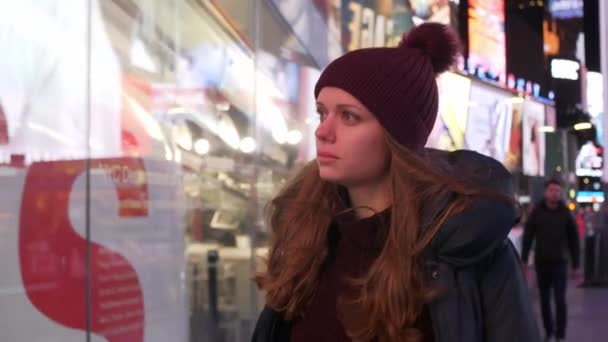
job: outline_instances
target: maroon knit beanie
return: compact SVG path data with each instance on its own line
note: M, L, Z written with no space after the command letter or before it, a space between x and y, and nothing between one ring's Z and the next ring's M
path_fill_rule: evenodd
M404 147L414 150L419 150L425 146L428 137L434 125L438 110L438 91L436 81L437 74L446 71L455 61L460 45L458 37L448 26L436 23L425 23L406 33L397 47L371 48L352 51L331 62L322 73L315 87L314 93L316 99L323 87L336 87L346 91L356 98L372 112L387 132Z

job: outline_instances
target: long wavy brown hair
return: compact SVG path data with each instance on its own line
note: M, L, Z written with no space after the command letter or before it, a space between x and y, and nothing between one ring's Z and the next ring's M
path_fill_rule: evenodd
M356 341L418 341L422 335L413 325L425 305L437 295L435 289L425 287L421 265L422 253L448 218L464 210L481 191L470 187L459 181L445 167L440 167L423 154L416 154L402 147L386 134L387 145L390 151L389 175L391 184L390 198L392 205L390 224L382 250L365 276L351 281L358 294L357 298L339 298L338 305L341 320L350 338ZM339 203L338 186L320 179L317 163L313 161L306 165L267 206L267 213L272 235L266 270L256 276L257 285L266 293L267 305L283 314L288 321L302 315L315 293L322 266L328 255L328 230L335 216Z

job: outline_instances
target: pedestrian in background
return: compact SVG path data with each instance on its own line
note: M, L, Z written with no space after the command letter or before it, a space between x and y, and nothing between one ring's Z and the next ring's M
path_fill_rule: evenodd
M546 341L552 341L553 337L557 341L562 341L565 337L567 321L567 314L566 293L568 274L568 258L574 274L577 274L579 266L579 239L576 222L563 200L561 183L557 180L552 179L545 182L544 199L535 206L525 225L522 250L522 262L527 265L530 251L533 243L535 243L534 258L543 322L546 335ZM553 293L555 308L555 317L551 308L551 297Z

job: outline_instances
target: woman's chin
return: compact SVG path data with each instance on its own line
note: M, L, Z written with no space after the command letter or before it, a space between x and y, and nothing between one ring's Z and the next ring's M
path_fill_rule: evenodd
M335 170L329 170L322 167L321 167L319 171L319 175L322 180L325 181L333 183L339 183L342 178Z

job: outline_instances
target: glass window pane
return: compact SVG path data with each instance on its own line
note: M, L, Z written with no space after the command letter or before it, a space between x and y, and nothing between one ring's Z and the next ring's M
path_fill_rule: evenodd
M264 299L250 279L264 267L261 258L267 253L269 229L263 221L263 208L292 173L313 157L315 117L312 89L319 74L316 57L310 55L273 3L256 1L114 0L28 1L9 7L0 2L0 45L7 47L0 58L0 187L6 195L0 201L0 257L7 262L0 284L0 340L85 341L87 333L92 340L165 341L248 341Z
M72 186L86 170L88 113L86 97L87 81L87 33L88 21L86 1L0 1L0 133L0 255L2 275L0 279L0 341L84 341L86 337L86 238L85 212L86 195L84 187Z

